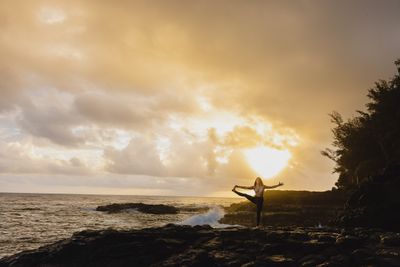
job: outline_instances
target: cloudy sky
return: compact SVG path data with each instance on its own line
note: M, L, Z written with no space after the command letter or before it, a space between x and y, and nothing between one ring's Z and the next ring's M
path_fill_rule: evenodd
M400 1L113 1L62 1L46 0L36 1L0 0L0 192L36 192L232 196L230 190L234 184L251 184L257 175L264 177L267 185L283 181L287 190L330 190L338 178L332 171L333 163L320 155L320 151L331 144L331 124L327 114L336 109L347 118L366 103L366 93L376 80L390 78L395 72L393 61L400 57Z

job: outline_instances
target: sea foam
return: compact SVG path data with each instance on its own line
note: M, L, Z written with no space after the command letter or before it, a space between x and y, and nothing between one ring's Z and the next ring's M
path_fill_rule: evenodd
M218 228L223 228L233 226L233 225L219 223L219 221L225 214L225 212L223 208L219 206L213 206L205 213L192 216L189 218L179 223L179 224L184 225L188 225L192 226L199 225L210 225L211 227Z

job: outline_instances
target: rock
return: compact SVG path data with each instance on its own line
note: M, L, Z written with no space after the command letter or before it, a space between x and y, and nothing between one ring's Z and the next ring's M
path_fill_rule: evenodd
M400 265L400 258L387 257L377 258L376 261L378 266L393 267L399 267Z
M263 262L265 265L266 266L295 266L295 262L292 258L282 255L271 255L273 256L266 257Z
M256 262L255 261L251 261L246 263L242 265L240 266L242 267L254 267L258 266Z
M335 244L341 247L348 248L354 248L358 246L362 243L362 240L354 236L347 235L343 236L342 235L337 237Z
M355 249L352 253L351 255L355 262L360 264L365 262L365 258L366 259L373 255L369 249L361 248L359 249Z
M336 246L330 246L321 251L321 255L323 255L325 257L330 257L338 254L339 253L338 251L338 247Z
M335 243L337 238L337 235L332 233L316 232L317 233L312 233L309 235L311 239L318 240L319 242L334 243Z
M385 244L383 245L394 246L400 246L400 233L390 233L392 234L383 235L381 238L381 243Z
M117 203L113 204L101 206L97 206L96 211L101 211L111 213L115 213L132 209L138 210L139 212L153 214L176 214L178 213L178 209L176 207L167 205L159 204L154 204L134 203Z
M214 250L216 251L212 251L211 255L218 261L225 261L233 263L234 262L240 262L241 256L241 255L235 252L228 251L222 250Z
M343 267L343 266L338 264L334 262L328 261L326 261L318 265L316 266L318 267Z
M300 229L293 227L271 227L263 229L239 228L214 229L209 226L185 226L169 224L163 227L120 231L110 229L93 231L87 230L76 233L69 238L34 250L22 252L15 255L0 259L0 266L27 267L51 266L64 267L70 266L81 267L97 266L101 267L112 266L207 266L353 266L398 266L400 255L400 249L395 245L397 234L390 232L374 232L373 230L349 229L340 233L339 229L322 230L314 228ZM374 238L368 239L364 238L365 233L383 237L379 239ZM336 243L329 241L328 236L336 237ZM306 239L303 233L308 233L311 240ZM319 241L316 237L320 237L326 241Z
M343 254L339 254L339 255L332 256L330 259L331 263L336 264L340 266L350 266L350 260L349 256Z
M293 228L294 226L313 227L319 225L330 225L337 213L343 210L343 206L347 197L346 192L340 190L321 192L291 191L275 190L269 190L265 195L264 208L261 223L264 226L275 226L273 227L289 226ZM250 227L255 226L255 205L247 201L239 203L233 203L230 207L226 208L227 214L222 218L221 223L232 224L238 224Z
M289 234L289 233L280 230L278 231L267 232L266 235L266 239L269 241L279 241L285 239Z
M323 242L319 241L314 239L314 240L307 241L302 243L302 245L303 249L309 253L318 253L327 248L333 245L330 244L325 242Z
M400 258L400 250L396 248L388 247L383 247L385 248L380 248L374 252L375 256L380 257L389 257Z
M296 266L294 260L283 255L274 255L272 256L259 258L254 261L250 261L240 266L243 267L271 267L280 266L285 267L285 266L289 267Z
M221 246L222 245L222 241L221 240L219 237L216 237L212 239L205 243L204 246L205 247L209 249L215 249Z
M303 230L299 230L295 229L297 230L290 232L289 237L294 240L304 241L309 240L310 240L310 238L308 234L304 231Z
M273 244L268 243L266 244L264 244L261 250L261 253L266 254L273 254L278 253L282 251L282 245L278 243L271 243Z
M203 249L189 249L183 253L175 256L160 264L159 266L196 266L200 267L205 266L214 266L215 264L213 257L211 257L207 251ZM178 265L176 264L179 263Z
M325 257L324 257L321 255L313 254L309 254L311 255L307 255L299 260L299 264L300 262L301 266L308 267L315 266L325 261Z

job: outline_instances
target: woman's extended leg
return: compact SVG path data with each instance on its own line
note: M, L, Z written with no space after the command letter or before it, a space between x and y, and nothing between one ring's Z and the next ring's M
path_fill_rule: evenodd
M251 196L247 194L236 191L235 187L232 191L239 195L240 196L244 197L250 201L255 204L257 204L255 201L255 197Z

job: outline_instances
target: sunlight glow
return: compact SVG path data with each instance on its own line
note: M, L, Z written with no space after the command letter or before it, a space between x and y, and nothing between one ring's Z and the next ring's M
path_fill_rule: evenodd
M290 159L292 155L288 150L280 150L264 146L244 150L243 152L247 161L254 171L258 173L263 178L270 178L276 175L280 172L287 166Z
M54 7L50 7L46 6L41 8L38 15L40 20L45 23L49 24L53 24L60 23L64 22L66 18L66 14L65 13L62 9Z

